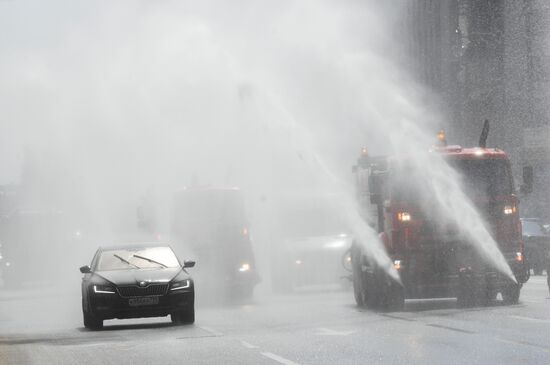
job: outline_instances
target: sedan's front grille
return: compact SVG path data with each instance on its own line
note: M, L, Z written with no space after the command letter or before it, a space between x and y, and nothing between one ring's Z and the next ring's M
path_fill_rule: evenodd
M132 286L122 286L117 288L118 291L121 297L130 297L153 296L161 296L166 294L168 288L168 284L152 284L146 287Z

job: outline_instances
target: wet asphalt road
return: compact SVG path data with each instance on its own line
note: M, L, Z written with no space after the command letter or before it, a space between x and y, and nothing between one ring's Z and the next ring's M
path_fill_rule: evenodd
M95 332L84 329L81 322L79 291L67 293L57 289L28 288L20 291L0 291L0 364L372 364L550 364L550 300L545 277L531 277L522 292L521 304L513 306L496 305L482 308L458 309L454 300L407 301L405 311L394 313L378 313L357 308L354 304L352 293L343 291L313 291L281 296L258 296L252 303L220 308L198 306L196 325L174 327L167 318L138 320L106 321L104 330Z

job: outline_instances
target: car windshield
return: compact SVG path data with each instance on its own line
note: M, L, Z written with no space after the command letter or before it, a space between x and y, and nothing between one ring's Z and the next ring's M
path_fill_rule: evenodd
M166 267L171 268L179 267L179 262L170 247L153 247L151 248L121 249L108 250L102 251L98 261L96 271L124 270L139 269L162 268Z
M301 201L297 205L286 207L280 210L278 222L280 226L279 230L281 234L287 238L299 238L308 237L337 235L348 231L346 223L338 210L333 204L329 204L322 201L307 200L309 201Z
M525 236L541 236L546 235L546 234L542 226L539 221L529 220L522 220L522 224L523 234Z

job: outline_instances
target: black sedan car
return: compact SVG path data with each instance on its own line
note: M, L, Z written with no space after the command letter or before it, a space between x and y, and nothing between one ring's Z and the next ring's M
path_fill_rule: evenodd
M91 329L97 329L102 328L104 319L119 319L149 317L158 317L170 315L173 323L178 324L189 324L194 322L194 283L186 269L195 266L195 261L185 261L182 265L170 247L166 245L151 244L147 245L123 246L98 249L92 261L91 266L84 266L79 269L84 275L82 282L82 305L84 326Z

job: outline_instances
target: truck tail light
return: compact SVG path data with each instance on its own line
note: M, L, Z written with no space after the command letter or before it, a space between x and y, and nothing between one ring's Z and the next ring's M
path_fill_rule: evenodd
M516 261L521 262L523 261L523 256L522 252L516 252Z

